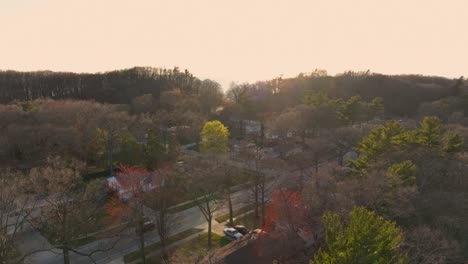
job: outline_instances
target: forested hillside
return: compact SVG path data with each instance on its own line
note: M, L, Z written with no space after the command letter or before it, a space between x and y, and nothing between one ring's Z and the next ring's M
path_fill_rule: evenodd
M190 93L196 93L198 89L201 85L201 81L186 70L182 72L177 68L171 69L167 69L144 67L136 67L129 69L100 73L90 74L86 73L80 74L65 72L53 72L49 71L27 72L5 71L0 71L0 102L7 103L16 100L21 101L41 98L68 99L95 100L99 102L115 103L116 104L129 103L131 99L139 95L150 93L157 98L163 92L175 88L179 88L185 92Z
M317 70L311 73L301 74L293 78L281 78L245 85L256 98L262 99L262 104L254 107L273 112L277 112L292 106L303 103L305 94L314 93L322 93L333 99L347 99L353 96L359 96L362 100L368 101L376 97L382 97L385 108L385 113L389 115L404 116L412 116L416 114L421 103L434 101L445 97L461 95L467 87L462 78L458 79L417 75L386 75L368 72L347 72L333 76L327 75L327 71ZM241 88L237 88L237 96L242 95Z
M252 88L254 94L262 103L255 108L265 108L261 111L276 112L303 102L304 94L316 92L326 93L331 98L348 98L352 96L359 96L366 101L378 97L383 98L386 114L402 116L411 116L416 114L420 103L435 101L445 97L460 95L464 86L463 79L450 79L442 77L414 75L386 75L367 72L345 72L332 77L322 70L317 70L310 73L299 75L293 78L281 78L250 84L239 85L240 89L247 87ZM8 103L14 101L24 101L42 98L92 100L99 102L115 104L129 104L133 98L145 94L152 94L155 99L159 98L162 92L178 88L186 94L198 94L204 82L192 75L188 70L181 71L177 68L169 69L142 67L136 67L129 69L91 74L86 73L80 74L73 73L44 71L32 72L0 71L0 103Z

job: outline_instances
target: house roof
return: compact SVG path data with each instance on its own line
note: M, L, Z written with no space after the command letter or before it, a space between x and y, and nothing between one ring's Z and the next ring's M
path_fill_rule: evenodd
M119 188L120 188L119 178L118 174L117 176L114 176L107 178L107 182L109 186L113 186ZM155 173L154 172L150 172L143 180L143 184L147 185L153 183L153 179L155 175Z

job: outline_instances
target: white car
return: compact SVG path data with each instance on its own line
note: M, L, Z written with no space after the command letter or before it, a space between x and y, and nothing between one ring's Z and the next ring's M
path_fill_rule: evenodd
M243 235L233 228L225 228L224 230L224 234L225 234L227 238L234 240L241 238Z

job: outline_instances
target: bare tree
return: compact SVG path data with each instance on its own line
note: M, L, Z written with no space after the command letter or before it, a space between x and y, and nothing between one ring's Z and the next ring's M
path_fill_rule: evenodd
M212 221L215 213L221 209L223 205L223 200L219 191L219 186L220 188L222 179L220 176L223 172L222 166L215 161L201 161L192 168L192 174L194 185L194 197L198 207L206 220L208 225L208 249L212 249Z
M404 244L407 248L409 252L409 263L420 264L432 264L455 263L461 263L462 259L458 252L460 246L456 241L448 239L441 231L433 229L428 226L419 226L407 232L407 238Z
M107 163L109 170L109 175L112 176L113 170L114 159L113 158L114 152L118 143L119 136L127 129L127 125L132 120L126 112L109 112L111 113L104 114L99 121L100 124L96 134L99 140L105 147L105 151L107 155Z
M76 161L72 161L67 163L57 157L55 158L49 158L46 166L32 169L30 173L35 185L37 193L46 196L43 201L45 205L41 209L41 214L37 220L40 227L48 236L51 241L49 241L54 247L62 251L65 264L70 264L70 251L91 258L94 252L88 253L83 253L78 251L75 246L77 241L85 237L90 230L94 230L98 225L99 218L97 213L100 209L98 202L102 198L92 184L84 184L81 176L80 169L82 165Z
M149 202L154 210L154 215L156 230L159 236L161 245L161 250L163 259L167 259L166 249L170 233L173 231L176 223L176 217L174 214L170 214L169 209L177 195L177 189L179 188L177 171L176 173L170 165L160 165L156 172L157 175L155 184L155 188L149 195Z
M231 188L234 182L234 176L235 178L238 174L238 170L237 170L231 166L224 164L223 167L224 173L222 176L223 178L221 183L223 191L223 195L228 205L229 217L229 226L233 226L234 222L233 221L233 207L231 193Z
M260 194L260 186L262 178L260 170L260 160L262 157L260 150L260 148L255 146L256 147L245 147L241 149L241 157L243 161L245 169L244 170L248 177L248 181L245 186L249 193L249 203L251 203L253 207L254 213L255 218L258 219L260 215L259 216Z
M277 173L283 169L284 165L282 161L277 159L271 159L265 155L260 146L255 146L242 149L242 155L245 165L248 169L244 172L248 174L248 181L245 185L250 195L249 199L253 207L255 217L259 220L261 212L262 219L260 223L256 224L265 224L266 208L270 200L270 196L278 179L274 177L278 175L270 175L270 177L266 174L273 174L273 172Z
M15 255L16 250L14 244L18 234L23 230L23 226L27 224L27 220L35 208L37 200L35 196L31 194L27 175L13 171L8 170L0 172L0 257L1 263L14 263Z

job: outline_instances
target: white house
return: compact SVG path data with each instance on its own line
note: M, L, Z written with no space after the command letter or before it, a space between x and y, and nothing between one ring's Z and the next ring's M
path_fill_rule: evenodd
M122 200L128 200L130 197L130 191L125 188L121 183L119 180L120 176L113 176L108 178L107 179L107 183L108 187L117 192L119 192L118 193ZM148 192L155 189L158 184L155 180L156 174L157 173L151 172L140 182L142 189L143 192Z

